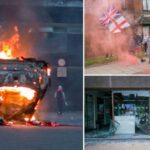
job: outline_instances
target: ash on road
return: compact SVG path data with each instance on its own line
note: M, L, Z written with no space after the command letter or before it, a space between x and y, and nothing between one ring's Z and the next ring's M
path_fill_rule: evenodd
M17 125L8 127L1 126L0 129L0 149L7 150L60 150L82 150L82 127L40 127Z

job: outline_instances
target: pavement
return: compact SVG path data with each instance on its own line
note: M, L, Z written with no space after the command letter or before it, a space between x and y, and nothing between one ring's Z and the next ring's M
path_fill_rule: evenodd
M150 143L150 135L142 134L144 133L130 134L118 134L110 136L104 137L97 137L99 136L93 133L93 135L92 137L89 133L86 137L85 140L85 150L111 150L120 150L121 147L121 150L142 150L142 149L146 150L150 150L150 148L148 146Z
M117 74L150 74L150 65L147 58L144 59L147 61L143 62L142 63L139 59L137 62L123 61L113 62L108 64L102 65L97 65L89 66L85 68L85 74L88 75L92 75L92 74L94 75L107 74L105 75L110 74L108 75Z
M111 150L109 149L114 150L121 150L119 149L124 150L150 150L149 144L150 146L150 140L129 140L119 141L121 140L110 141L104 140L106 141L97 140L97 141L90 143L86 143L85 146L85 150Z

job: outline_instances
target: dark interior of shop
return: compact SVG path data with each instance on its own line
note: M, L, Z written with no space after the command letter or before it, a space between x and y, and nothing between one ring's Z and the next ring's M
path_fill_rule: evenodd
M149 107L149 101L150 97L149 94L150 94L148 90L128 90L124 89L126 90L86 90L85 97L86 98L85 105L85 129L86 133L94 133L93 135L97 134L102 137L107 135L122 134L150 134L150 128ZM123 122L119 122L116 117L120 117L121 119L125 119L129 118L128 123L126 124L122 121ZM124 126L125 131L121 132L120 126ZM133 127L130 128L129 124L132 124L133 122ZM131 117L135 120L130 120L131 118L129 117Z

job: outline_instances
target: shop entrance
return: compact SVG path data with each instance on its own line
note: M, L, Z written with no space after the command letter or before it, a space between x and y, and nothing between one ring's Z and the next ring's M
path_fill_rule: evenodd
M95 119L94 120L95 112L94 114L95 110L94 98L93 94L88 94L90 93L86 94L85 99L86 97L85 106L85 131L90 131L94 129L95 127L94 121Z
M125 90L127 89L121 90L102 90L96 89L98 90L88 90L86 91L85 100L85 122L86 136L92 137L106 137L111 135L124 134L136 135L143 134L150 134L150 91L146 90Z
M112 91L108 90L101 90L103 91L97 90L88 90L87 92L86 90L85 101L85 128L86 132L96 131L96 135L98 131L98 133L101 133L102 131L102 134L107 132L109 131L112 119Z
M104 92L106 93L104 94L100 93L98 97L97 98L96 118L96 126L97 130L109 131L107 130L109 130L112 117L112 107L111 98L111 94L109 93Z
M143 90L119 90L117 91L113 91L113 99L112 97L114 112L113 111L114 119L114 120L118 122L120 124L117 130L116 134L132 134L144 132L148 132L147 128L150 127L149 121L150 123L149 110L149 104L150 106L149 99L150 95L149 91Z

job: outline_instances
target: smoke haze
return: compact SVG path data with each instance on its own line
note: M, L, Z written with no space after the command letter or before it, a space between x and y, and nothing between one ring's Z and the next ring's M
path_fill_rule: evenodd
M118 56L118 59L125 61L131 61L131 63L135 63L138 59L136 57L130 54L130 47L133 36L133 32L131 28L131 27L124 29L119 33L112 33L102 25L100 24L99 20L103 14L104 13L105 13L108 7L112 4L116 9L120 10L122 5L120 0L111 0L107 1L103 0L86 0L85 2L86 6L85 11L85 38L86 50L85 55L86 53L86 58L92 57L103 56L110 54ZM133 15L126 13L125 15L121 12L125 17L129 23L133 19Z

